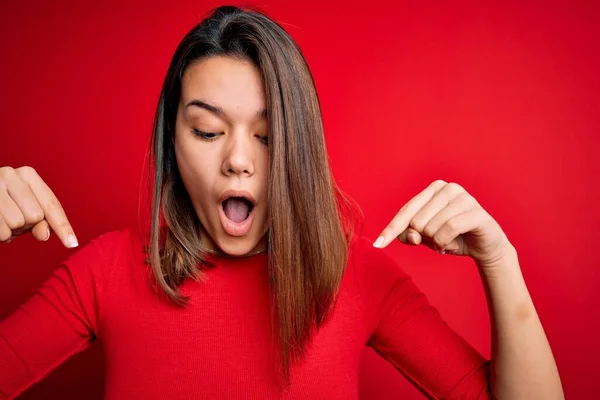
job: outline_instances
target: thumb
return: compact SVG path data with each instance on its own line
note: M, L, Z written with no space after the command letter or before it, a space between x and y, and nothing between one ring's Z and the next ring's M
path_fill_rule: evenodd
M34 226L33 225L32 232L33 236L39 241L46 241L49 239L50 235L50 230L48 222L44 219L38 223Z
M402 243L410 245L417 245L421 244L422 240L422 237L419 232L410 227L406 229L397 237Z

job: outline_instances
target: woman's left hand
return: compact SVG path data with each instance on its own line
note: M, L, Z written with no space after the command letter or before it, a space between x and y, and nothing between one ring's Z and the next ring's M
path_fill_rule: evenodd
M423 244L430 248L443 254L447 253L456 255L471 256L481 268L486 268L498 265L508 256L512 256L515 251L499 225L479 204L469 193L458 184L437 180L403 206L374 243L375 247L385 247L396 238L406 244Z

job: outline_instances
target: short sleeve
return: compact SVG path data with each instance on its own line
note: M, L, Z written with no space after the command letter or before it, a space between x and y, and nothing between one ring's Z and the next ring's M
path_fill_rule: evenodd
M357 265L359 285L365 309L365 315L369 337L367 344L388 361L419 389L423 394L432 399L489 399L489 362L447 324L410 277L383 250L373 248L369 241L361 238L356 245L356 250L352 257Z
M98 238L79 250L59 267L52 274L36 291L32 297L14 311L0 323L0 398L12 398L25 390L75 354L84 350L95 340L101 322L103 293L107 290L127 232L111 232Z

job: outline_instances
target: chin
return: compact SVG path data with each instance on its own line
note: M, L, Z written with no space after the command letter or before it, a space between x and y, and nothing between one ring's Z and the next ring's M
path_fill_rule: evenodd
M256 247L257 243L254 241L246 240L238 238L233 238L229 240L217 242L218 248L225 253L232 256L242 256L247 254L253 251Z

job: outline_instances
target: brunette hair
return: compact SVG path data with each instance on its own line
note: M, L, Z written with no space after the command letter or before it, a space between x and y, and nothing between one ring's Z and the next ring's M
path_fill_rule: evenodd
M311 72L297 44L281 26L262 13L230 6L218 8L185 35L175 51L165 78L156 112L151 147L152 210L148 257L157 284L172 301L183 306L187 300L177 288L185 278L202 278L201 265L207 265L206 252L198 236L200 223L185 189L175 160L174 139L177 108L180 100L182 75L190 64L202 58L221 55L252 62L262 74L266 99L267 118L269 126L270 168L268 179L268 255L273 303L273 321L279 332L275 336L278 340L280 363L285 381L289 384L289 369L292 362L303 355L313 328L319 329L333 307L348 257L348 248L353 222L345 218L353 208L334 182L327 155L319 102Z

